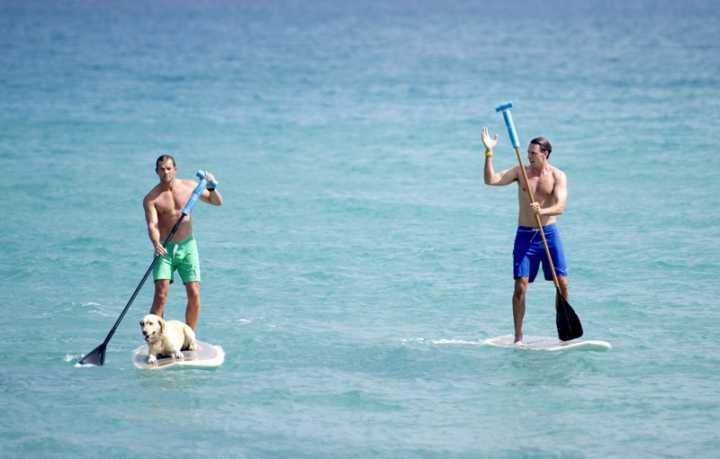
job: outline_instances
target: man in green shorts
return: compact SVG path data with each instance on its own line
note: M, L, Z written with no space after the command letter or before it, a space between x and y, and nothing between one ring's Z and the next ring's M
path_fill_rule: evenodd
M191 196L197 184L194 180L176 178L176 162L170 154L163 154L156 161L156 173L161 181L144 197L143 204L149 237L154 247L154 253L158 258L154 265L153 276L155 283L154 298L150 313L162 316L167 299L170 285L173 279L173 273L177 271L186 288L187 302L185 321L191 328L196 329L201 306L200 297L200 283L201 279L197 244L192 234L192 215L185 216L173 239L168 243L167 247L163 247L162 242L169 234L181 215L181 211ZM199 197L202 201L218 206L222 205L223 199L219 192L213 188L206 188ZM207 181L215 180L211 173L206 172Z

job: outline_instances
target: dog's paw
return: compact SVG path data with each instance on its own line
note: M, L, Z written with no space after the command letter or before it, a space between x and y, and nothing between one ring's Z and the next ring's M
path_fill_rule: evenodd
M184 360L184 354L180 351L176 351L178 352L173 353L173 357L177 360Z
M147 358L147 363L151 365L156 364L157 362L157 357L154 355L150 354Z

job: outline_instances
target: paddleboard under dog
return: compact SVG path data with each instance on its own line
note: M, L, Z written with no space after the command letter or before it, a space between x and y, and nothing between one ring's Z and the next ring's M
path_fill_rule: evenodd
M141 369L163 369L171 367L206 368L213 368L218 367L224 363L225 353L222 347L197 340L198 349L194 351L182 351L184 356L184 360L180 360L169 357L158 357L157 362L152 364L147 364L148 350L148 345L143 345L137 348L133 353L132 360L135 367Z
M533 336L525 336L521 344L515 344L513 335L504 335L486 339L484 343L491 346L524 350L559 351L579 350L590 351L606 351L612 348L609 342L598 340L581 340L561 341L555 337Z

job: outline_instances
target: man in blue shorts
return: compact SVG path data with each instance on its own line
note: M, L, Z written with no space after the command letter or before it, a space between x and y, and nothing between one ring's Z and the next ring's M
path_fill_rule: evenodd
M513 273L515 281L514 293L512 299L514 323L514 342L521 343L523 338L522 325L526 307L525 302L528 285L533 282L542 263L545 279L552 282L552 274L536 220L536 214L540 218L558 278L561 294L568 300L568 285L567 268L562 244L556 225L557 216L563 213L567 199L567 179L565 173L550 164L548 160L553 147L546 138L538 137L531 140L528 147L528 159L530 164L525 167L529 184L536 202L530 202L519 165L499 172L495 171L492 161L493 149L497 144L498 136L491 137L487 128L482 129L482 140L485 146L484 182L488 185L503 186L518 182L519 221L513 253L514 263Z
M173 238L165 248L161 243L169 234L172 228L181 216L181 211L191 196L197 184L194 180L177 178L175 160L171 155L163 154L156 161L156 172L160 181L145 197L143 202L149 238L154 247L154 253L158 258L154 265L153 275L155 283L155 292L150 313L162 316L175 270L179 274L187 292L186 323L195 330L197 326L201 306L200 297L200 269L197 245L192 233L192 218L190 214L184 218ZM222 205L223 199L218 190L207 187L200 196L200 200L216 206ZM206 177L210 182L215 178L211 173L206 172Z

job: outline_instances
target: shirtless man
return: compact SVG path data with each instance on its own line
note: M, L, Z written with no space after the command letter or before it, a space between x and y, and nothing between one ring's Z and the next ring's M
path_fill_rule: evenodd
M159 257L154 264L153 275L155 286L154 298L150 312L162 317L174 271L177 270L186 288L187 302L185 321L191 328L196 329L201 305L200 300L200 284L201 278L197 245L192 233L192 220L190 214L184 218L175 235L165 248L162 243L181 216L181 211L191 196L197 184L194 180L176 178L176 166L174 158L167 153L159 157L156 162L156 173L161 181L144 197L143 204L149 237L154 247L154 254ZM199 197L202 201L218 206L223 202L221 194L213 188L206 188ZM213 175L206 171L206 178L210 181L214 179Z
M491 137L487 128L482 129L482 140L485 146L484 182L488 185L503 186L518 181L519 220L513 252L514 266L513 273L515 281L513 298L514 338L515 343L521 343L523 338L522 326L526 307L525 300L529 283L533 282L542 262L545 279L552 281L552 275L536 219L536 215L540 217L558 279L561 294L568 300L568 285L567 268L562 243L556 225L557 216L564 212L567 198L567 181L565 173L550 164L548 160L552 149L550 142L542 137L531 139L528 148L529 165L525 167L535 202L530 202L519 165L499 172L495 171L492 161L493 149L498 141L498 136Z

